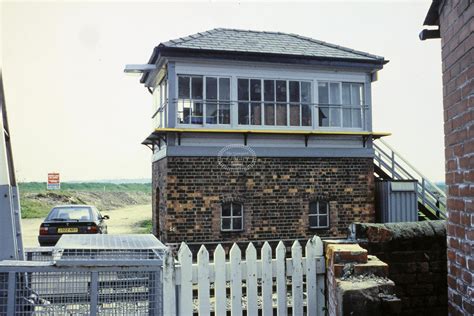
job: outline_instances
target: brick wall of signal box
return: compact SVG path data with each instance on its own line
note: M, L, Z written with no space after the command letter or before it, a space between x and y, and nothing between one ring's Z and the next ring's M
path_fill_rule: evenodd
M373 160L368 158L256 158L255 165L247 171L229 171L219 165L217 157L168 157L153 163L153 179L154 195L153 200L154 232L162 241L167 243L259 240L309 238L314 235L346 237L348 225L354 222L375 222L374 197ZM244 204L244 230L240 232L221 232L220 225L221 203L226 201L238 201ZM330 209L330 229L309 229L308 218L309 201L318 199L329 201Z

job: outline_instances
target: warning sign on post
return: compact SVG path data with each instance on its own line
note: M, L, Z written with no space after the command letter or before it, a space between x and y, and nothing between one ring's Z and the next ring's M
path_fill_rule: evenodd
M47 190L59 190L60 188L60 174L58 173L48 173L48 179L47 186Z

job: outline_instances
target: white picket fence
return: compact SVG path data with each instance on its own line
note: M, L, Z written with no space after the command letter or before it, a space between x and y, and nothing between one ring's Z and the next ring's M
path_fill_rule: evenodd
M197 255L197 263L193 263L192 253L186 244L182 243L176 259L169 252L165 258L163 276L164 290L163 294L164 304L164 316L181 314L187 316L197 313L201 315L210 315L212 311L217 316L225 315L229 310L233 316L242 315L245 310L248 316L258 315L260 309L263 316L274 315L274 310L280 315L287 315L289 306L293 315L324 315L325 311L324 282L325 264L321 239L315 236L306 243L304 257L301 244L296 240L291 246L291 258L286 258L286 249L284 243L280 241L273 257L270 245L266 241L261 250L261 259L257 259L257 250L251 242L245 252L245 260L242 260L241 251L236 243L232 247L227 261L224 249L220 244L215 248L213 261L210 262L208 250L202 245Z

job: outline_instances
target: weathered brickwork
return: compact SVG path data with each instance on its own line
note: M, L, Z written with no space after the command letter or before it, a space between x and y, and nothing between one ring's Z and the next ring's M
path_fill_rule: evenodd
M159 225L153 231L166 243L195 242L309 238L316 233L320 236L346 236L347 227L354 221L373 222L375 218L374 209L373 159L366 158L257 158L253 167L246 171L229 171L219 165L217 157L168 157L153 163L153 184L155 193L159 188L160 196L159 203L154 204L154 222L156 227L159 213ZM225 201L238 201L244 204L244 230L240 232L221 232L220 221L221 204ZM330 213L330 229L310 229L308 220L309 202L317 199L329 201Z
M448 205L449 215L447 232L448 236L448 282L449 310L451 315L474 315L474 255L473 251L474 243L474 154L474 82L473 78L474 72L474 33L474 6L470 0L452 0L441 2L439 22L442 41L443 95L444 101L446 177L448 189Z
M359 245L368 250L368 254L376 256L388 264L389 272L388 277L395 282L395 292L402 301L402 315L428 315L432 316L439 315L446 315L448 310L447 297L447 290L446 225L445 221L426 221L422 222L377 224L355 224L353 230Z
M387 278L388 272L388 265L374 256L368 256L366 249L361 248L358 244L345 242L340 244L338 241L325 241L326 270L327 304L328 316L378 316L405 315L400 313L401 304L400 300L394 293L395 285L393 281Z

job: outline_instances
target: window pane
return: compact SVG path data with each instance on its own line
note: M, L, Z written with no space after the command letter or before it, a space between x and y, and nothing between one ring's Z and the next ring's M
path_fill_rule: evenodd
M310 216L309 219L309 223L310 227L318 227L318 216Z
M319 110L319 126L320 126L324 127L329 126L329 108L325 107L320 107Z
M349 105L351 104L350 85L349 83L342 83L342 103L345 105Z
M195 102L193 103L192 118L191 123L194 124L202 124L203 122L203 103L201 102Z
M342 116L341 108L336 106L337 107L331 107L330 110L330 126L333 127L340 127L341 125L341 114Z
M230 79L228 78L220 78L219 81L219 99L222 100L230 100Z
M352 85L351 83L351 104L354 105L360 105L364 104L363 99L363 84L357 84L353 83Z
M287 102L287 96L286 81L277 80L276 83L276 100L279 101L283 102Z
M300 91L299 82L297 81L291 81L289 82L290 98L290 102L300 102Z
M301 108L302 112L302 126L310 126L312 125L311 110L311 106L308 104L302 104Z
M242 102L238 104L238 123L242 125L248 125L249 123L249 112L248 103L242 103Z
M249 80L247 79L238 79L238 100L249 100Z
M328 104L329 102L329 94L328 83L324 82L319 82L318 85L318 103L321 104Z
M192 98L195 99L202 99L203 97L203 78L201 77L192 77Z
M261 80L257 80L254 79L250 80L250 90L251 100L254 101L261 101Z
M323 201L320 201L318 202L319 206L319 214L327 214L328 212L328 203Z
M352 109L352 127L361 128L362 126L362 109Z
M219 103L219 124L230 124L230 104L228 103L221 103L223 102Z
M282 104L277 104L276 107L276 124L280 126L286 126L287 124L287 107L286 103Z
M190 98L190 91L189 86L190 78L188 77L179 76L178 79L178 98Z
M330 83L330 104L341 104L340 91L340 87L339 83Z
M275 125L275 105L266 103L265 106L264 111L265 109L265 125Z
M251 125L261 125L261 103L259 102L257 103L251 103Z
M343 109L343 127L352 127L352 111L349 107L348 109Z
M190 123L191 109L191 102L188 100L179 100L178 102L179 122L179 123L188 124Z
M242 206L241 204L233 203L232 206L232 215L235 216L241 216L242 214Z
M290 125L293 126L300 126L300 105L298 104L290 104Z
M231 219L229 218L222 218L222 229L225 230L231 229Z
M217 103L212 101L206 103L206 120L207 124L217 124Z
M230 203L224 203L226 204L222 204L222 216L226 217L227 216L231 216L231 208Z
M265 80L264 83L264 101L274 101L275 99L275 94L274 96L275 90L275 84L274 80Z
M319 216L319 227L324 227L328 226L328 221L327 216Z
M211 99L213 100L217 99L217 78L211 77L207 77L206 80L206 99Z
M236 230L241 230L242 228L242 219L240 218L233 218L233 229Z
M317 214L317 202L310 202L309 207L309 214Z
M301 82L301 102L310 103L311 103L311 83L309 82Z

